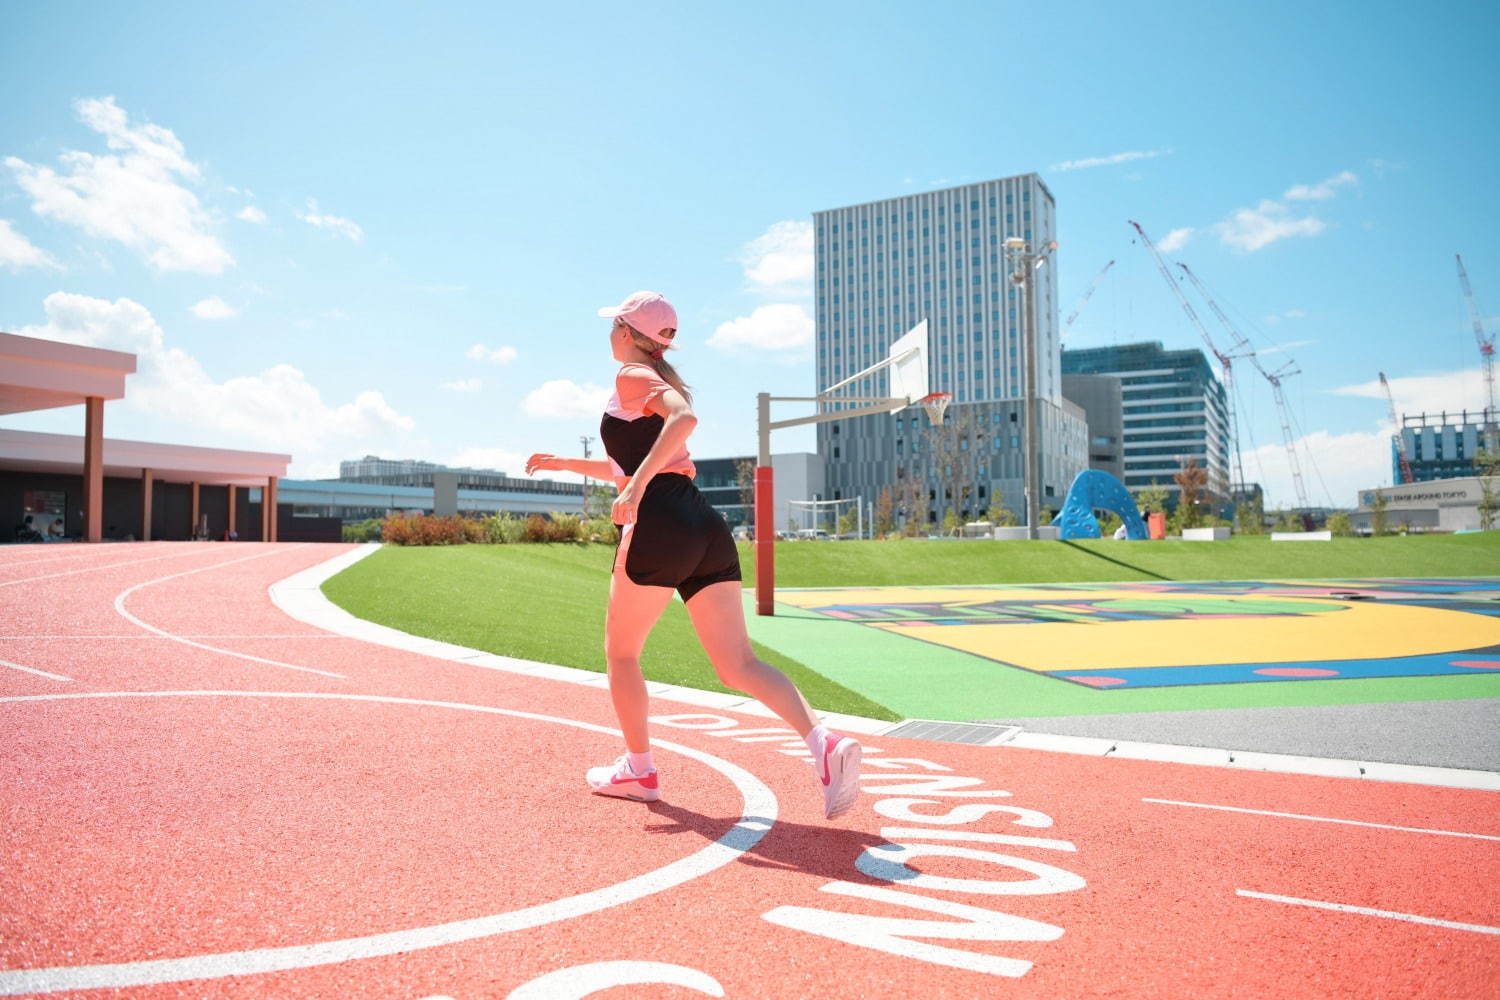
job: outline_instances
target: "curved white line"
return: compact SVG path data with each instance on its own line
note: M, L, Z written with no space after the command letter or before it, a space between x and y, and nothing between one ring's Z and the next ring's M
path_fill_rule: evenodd
M30 577L16 580L0 581L0 588L70 575L99 571L113 568L190 555L204 554L200 551L180 551L162 555L130 560L123 560L116 562Z
M748 772L712 754L654 738L654 745L698 761L725 776L743 796L742 818L720 838L691 855L614 885L494 915L361 937L301 945L116 964L0 971L0 996L52 991L115 988L290 970L447 945L558 922L637 900L698 878L734 860L759 842L778 818L778 802L769 788ZM367 695L328 693L221 691L158 691L154 692L112 692L4 697L0 703L92 698L210 696L348 700L458 709L549 722L619 737L621 731L596 724L523 711L459 703Z
M138 583L122 592L114 599L114 608L123 617L140 627L158 635L186 645L226 655L261 663L338 679L347 679L345 675L282 662L222 648L194 641L158 628L143 621L126 610L124 604L126 598L136 590L165 581L279 553L294 550L304 546L294 545L283 548L278 548L185 571Z

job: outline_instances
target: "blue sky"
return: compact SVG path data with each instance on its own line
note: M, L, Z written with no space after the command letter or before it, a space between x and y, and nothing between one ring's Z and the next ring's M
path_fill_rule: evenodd
M812 389L808 224L815 210L1034 170L1058 198L1062 314L1110 258L1117 261L1067 337L1077 347L1156 338L1175 348L1201 343L1126 223L1133 218L1202 276L1271 363L1293 358L1301 373L1287 382L1313 503L1352 504L1354 489L1389 480L1386 409L1372 387L1384 369L1404 410L1483 405L1477 355L1452 260L1463 252L1482 311L1500 318L1500 226L1494 177L1497 7L1478 3L1446 4L1439 19L1410 4L1116 5L929 4L577 5L564 16L517 5L150 5L12 5L0 43L0 330L137 351L142 369L106 418L112 436L292 453L294 477L334 474L338 459L367 453L518 468L531 450L576 453L614 371L595 310L643 287L666 292L680 308L680 367L698 392L698 456L750 453L756 390L802 394ZM1246 474L1267 484L1272 504L1293 500L1268 386L1241 369ZM81 409L4 417L5 427L79 433ZM811 449L810 430L778 435L775 450Z

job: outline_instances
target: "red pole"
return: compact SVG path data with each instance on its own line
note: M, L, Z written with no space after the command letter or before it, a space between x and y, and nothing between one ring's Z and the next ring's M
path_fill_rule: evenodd
M758 616L774 616L774 544L775 540L773 468L768 465L759 465L754 470L755 507L754 521L755 525L756 599Z

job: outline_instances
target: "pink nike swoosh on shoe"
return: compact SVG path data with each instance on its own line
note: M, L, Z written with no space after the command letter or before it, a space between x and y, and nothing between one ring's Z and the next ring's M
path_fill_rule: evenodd
M611 784L615 784L640 783L644 788L655 789L658 787L658 779L657 772L652 771L643 776L629 777L623 777L619 775L615 775L611 777Z

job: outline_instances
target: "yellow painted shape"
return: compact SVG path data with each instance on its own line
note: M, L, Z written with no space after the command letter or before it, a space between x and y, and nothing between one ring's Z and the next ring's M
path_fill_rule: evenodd
M1163 593L1121 589L1075 590L1051 590L1032 587L1003 589L883 587L841 590L795 591L777 591L775 602L801 608L815 608L836 605L935 604L965 605L1003 600L1017 600L1059 602L1113 599L1155 599L1171 596ZM1183 597L1191 596L1189 592L1183 591Z
M1500 621L1491 616L1407 605L1352 602L1336 611L1249 619L1186 618L1170 620L953 625L939 626L892 622L868 623L874 627L1038 671L1082 670L1252 662L1285 662L1396 657L1473 649L1500 643ZM1276 596L1277 604L1289 598Z

